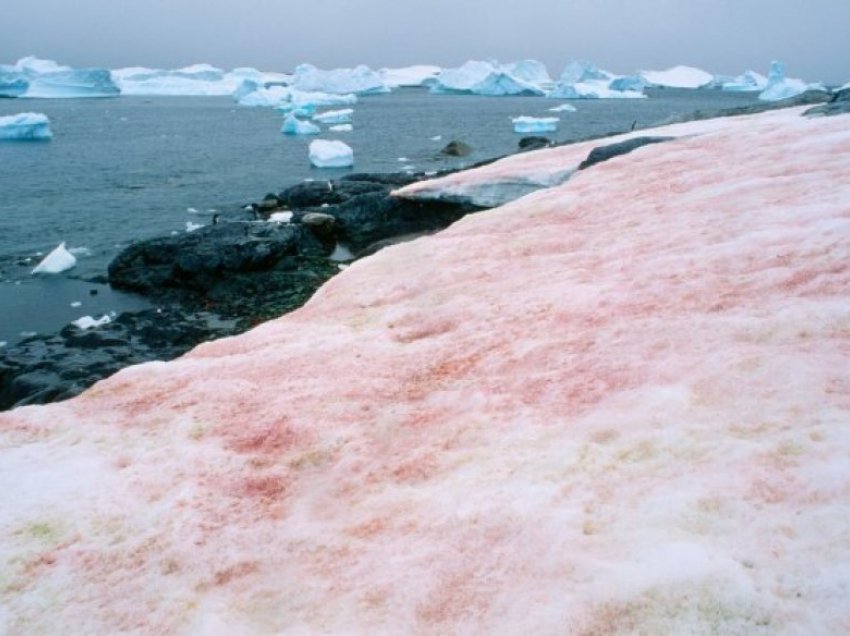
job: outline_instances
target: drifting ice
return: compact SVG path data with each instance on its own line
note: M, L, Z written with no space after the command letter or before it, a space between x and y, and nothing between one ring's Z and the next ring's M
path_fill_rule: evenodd
M300 120L294 114L288 114L284 119L281 129L281 133L291 135L302 135L319 134L322 130L317 126L310 122Z
M390 88L424 86L431 86L435 84L437 76L442 70L440 67L427 65L419 65L401 68L382 68L378 72L385 85Z
M491 96L521 95L534 96L544 95L545 91L539 86L513 74L516 65L500 65L494 62L468 61L459 68L449 69L444 69L437 78L437 83L432 87L431 92L441 94L473 94ZM528 74L536 71L532 67L531 61L521 63L520 72Z
M810 85L799 79L786 78L785 75L784 63L777 61L773 61L771 67L768 78L767 86L764 91L759 94L759 99L763 101L778 101L792 98L808 90L823 89L818 85Z
M49 140L52 136L48 119L44 114L36 113L21 113L15 115L0 117L0 140Z
M619 82L620 79L588 62L575 60L569 63L562 72L556 85L546 96L550 98L571 99L602 99L625 98L643 98L642 85L631 82Z
M707 72L697 68L680 65L663 71L642 71L641 76L645 81L648 86L675 88L689 88L694 89L704 87L712 83L714 76Z
M351 167L353 164L353 149L342 141L316 140L310 143L309 152L310 163L317 168L338 168Z
M341 124L337 125L331 126L329 128L330 131L339 132L352 132L353 128L352 124Z
M556 117L549 117L539 118L522 116L512 119L514 126L514 131L518 133L530 133L553 132L557 130L559 119Z
M312 120L326 124L342 124L351 122L353 113L353 109L340 109L342 110L329 111L315 115Z
M70 323L82 330L87 330L91 328L96 328L110 323L112 320L109 315L104 315L98 319L94 319L91 315L86 315Z
M22 73L18 72L13 68L0 66L0 98L18 97L24 94L29 86L29 80Z
M576 108L570 104L565 103L555 107L547 109L552 112L576 112Z
M302 64L296 68L292 83L293 87L299 91L328 93L333 94L346 94L350 93L359 95L388 93L390 89L384 82L380 75L363 64L352 69L344 68L329 70L321 70L309 64Z
M66 248L66 243L63 242L53 250L32 270L31 274L54 274L62 272L72 268L76 265L77 260Z

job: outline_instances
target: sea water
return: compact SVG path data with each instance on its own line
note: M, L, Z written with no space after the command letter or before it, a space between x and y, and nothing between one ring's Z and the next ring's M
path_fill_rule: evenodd
M547 116L562 100L528 97L497 98L472 96L432 95L422 89L402 89L388 95L361 98L355 108L352 132L323 131L318 138L343 140L354 148L354 169L321 170L310 167L307 148L314 136L294 137L279 134L282 116L272 109L239 107L228 97L124 97L94 100L0 100L0 116L27 111L43 112L51 119L53 141L0 143L0 342L13 343L34 332L50 334L77 317L145 307L145 300L90 281L104 275L109 261L125 246L138 239L186 231L187 223L209 223L215 213L247 204L305 179L333 179L350 172L432 171L462 166L515 151L521 135L514 133L511 119L518 116ZM644 100L573 100L577 112L560 113L559 131L546 135L557 142L629 130L634 123L645 125L699 109L723 108L756 102L755 95L709 91L657 90ZM64 240L70 249L80 248L77 268L53 277L34 277L29 274L39 258ZM460 158L443 157L439 150L452 140L462 140L474 149L471 155Z

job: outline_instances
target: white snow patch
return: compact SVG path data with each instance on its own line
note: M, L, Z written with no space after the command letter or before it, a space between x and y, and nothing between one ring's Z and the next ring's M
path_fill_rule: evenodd
M109 323L113 320L110 316L105 314L98 319L96 319L89 315L84 316L70 323L82 330L86 330L99 327Z

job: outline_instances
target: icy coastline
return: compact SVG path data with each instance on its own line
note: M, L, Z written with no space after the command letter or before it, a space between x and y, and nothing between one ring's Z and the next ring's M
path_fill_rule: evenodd
M848 363L850 120L846 117L807 119L797 109L694 123L674 140L647 146L561 180L552 176L576 169L568 147L530 152L457 177L461 186L494 178L551 179L541 191L461 221L441 233L352 264L300 310L239 336L204 345L178 360L128 368L72 401L1 414L0 528L6 585L0 592L0 627L15 632L251 633L361 631L403 633L470 632L683 633L705 632L836 633L848 625L849 438L844 431L850 405Z

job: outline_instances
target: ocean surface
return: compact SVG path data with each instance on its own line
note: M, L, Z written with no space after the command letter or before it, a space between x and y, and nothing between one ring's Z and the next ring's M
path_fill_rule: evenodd
M125 97L89 100L0 100L0 116L28 111L41 112L49 116L54 137L50 142L0 142L0 343L12 344L34 333L52 333L78 317L147 307L146 300L90 281L105 274L107 265L120 249L136 239L186 231L187 223L208 223L215 212L242 206L302 180L335 178L350 172L394 172L405 168L428 171L465 165L515 151L521 135L513 132L511 118L521 115L542 116L564 100L434 95L420 89L403 89L388 95L361 98L354 108L354 131L317 136L344 140L355 149L355 167L350 170L321 170L310 167L306 150L313 136L295 138L279 134L282 116L271 109L239 107L229 97ZM641 100L572 100L578 112L556 114L561 120L559 131L545 135L559 142L629 130L635 121L642 126L696 110L731 107L756 102L755 94L669 90L650 91L650 98ZM30 271L41 257L63 241L78 255L78 267L57 276L30 276ZM474 148L472 156L454 159L441 158L439 149L455 138Z

